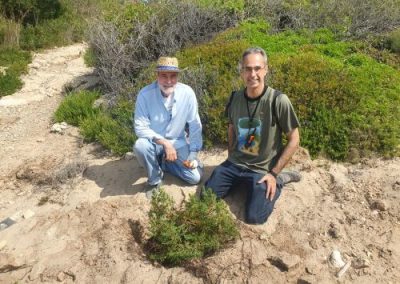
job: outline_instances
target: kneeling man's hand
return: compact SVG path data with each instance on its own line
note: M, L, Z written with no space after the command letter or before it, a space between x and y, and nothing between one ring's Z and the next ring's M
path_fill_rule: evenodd
M177 160L177 154L176 150L173 146L172 143L167 140L163 140L162 143L164 149L165 155L165 160L168 161L172 162L176 160Z
M197 168L198 164L197 157L197 152L190 152L189 155L185 161L183 161L184 166L192 169Z
M275 177L270 174L266 174L263 178L258 181L257 183L260 183L265 182L266 184L266 198L272 201L275 195L276 191L276 181Z

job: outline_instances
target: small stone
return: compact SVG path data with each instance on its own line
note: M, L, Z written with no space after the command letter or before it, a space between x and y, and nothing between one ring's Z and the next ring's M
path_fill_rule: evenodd
M352 266L356 269L360 269L367 268L370 266L370 263L368 259L358 258L352 262Z
M337 268L342 268L345 264L345 263L342 258L340 251L334 249L329 257L329 261L331 264L333 266Z
M135 158L135 154L132 152L127 152L126 154L125 152L124 159L127 160L133 160L131 159Z
M328 228L328 233L332 238L336 239L340 238L340 234L339 230L335 224L333 223L331 223L330 226L329 230Z
M45 139L44 138L40 138L36 140L37 142L41 143L45 141Z
M393 185L393 187L392 185L393 190L399 191L400 189L400 181L396 181Z
M264 233L262 233L259 237L260 240L267 240L268 238L268 234Z
M24 212L22 216L23 216L24 219L28 219L34 216L35 214L32 210L28 210Z
M383 201L379 200L374 200L376 201L371 202L370 207L370 209L374 210L375 209L381 211L385 211L387 210L387 206L386 205Z
M301 260L301 258L297 255L290 254L285 252L280 252L280 254L279 255L274 257L268 258L268 260L271 264L275 266L281 271L287 272L288 271L293 269L297 267Z
M306 273L310 274L311 275L316 275L317 274L314 269L313 267L307 266L305 269Z
M65 279L65 273L61 271L61 272L58 273L57 278L58 283L59 282L63 282Z
M313 239L309 241L309 243L310 247L314 249L314 250L318 249L318 245L316 239Z

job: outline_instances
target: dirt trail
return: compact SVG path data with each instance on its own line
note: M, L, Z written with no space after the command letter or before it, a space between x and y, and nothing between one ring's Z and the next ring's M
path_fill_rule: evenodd
M144 174L135 161L110 157L97 145L83 143L76 128L68 127L63 135L50 132L52 114L61 100L63 85L74 78L89 76L93 70L84 66L81 56L85 46L78 45L51 50L35 56L28 75L24 78L25 86L18 94L0 99L0 221L11 217L16 223L0 231L0 283L235 283L398 283L400 276L400 159L383 160L375 159L365 160L356 165L338 164L323 160L311 161L304 150L298 152L291 166L303 173L303 181L285 187L274 213L265 225L250 226L243 223L243 193L237 192L226 199L240 226L241 238L229 248L201 262L194 262L187 268L166 268L149 262L141 250L141 243L137 238L148 225L147 218L149 203L142 191ZM195 186L187 186L167 175L165 182L165 190L173 196L178 204L199 189ZM337 278L338 269L330 265L329 256L335 248L341 252L345 262L351 262L351 266L343 276ZM202 153L207 178L215 166L225 160L226 152Z

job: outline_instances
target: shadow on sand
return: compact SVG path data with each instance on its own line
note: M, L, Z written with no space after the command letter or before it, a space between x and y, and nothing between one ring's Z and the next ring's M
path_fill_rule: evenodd
M108 196L129 195L134 195L143 192L146 181L147 180L145 170L138 165L136 161L133 160L129 161L121 159L107 162L102 165L93 165L87 168L84 174L85 178L92 180L102 189L100 196L102 199ZM212 172L215 168L215 166L204 166L204 175L202 181L199 185L190 185L171 175L166 172L163 182L164 186L170 190L175 190L174 187L179 188L182 190L191 189L195 189L195 194L199 196L206 180L210 177ZM244 209L246 197L246 192L239 187L235 187L228 195L225 200L231 211L239 220L244 221Z

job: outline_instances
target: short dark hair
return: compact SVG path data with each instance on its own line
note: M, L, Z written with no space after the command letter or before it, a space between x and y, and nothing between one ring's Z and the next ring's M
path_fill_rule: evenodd
M242 69L244 60L246 56L247 56L250 54L259 54L263 56L265 65L266 67L268 64L268 58L266 53L265 50L260 47L251 47L247 49L243 52L241 59L239 63L239 73L241 69Z

